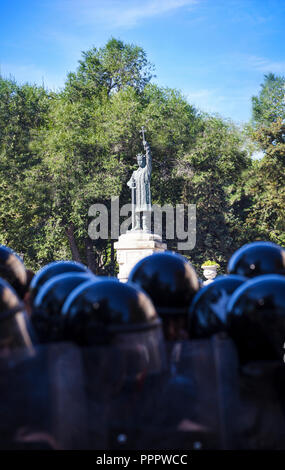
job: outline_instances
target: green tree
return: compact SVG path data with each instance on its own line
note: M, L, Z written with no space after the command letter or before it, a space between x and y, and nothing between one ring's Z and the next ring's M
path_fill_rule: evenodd
M252 97L252 120L255 126L256 127L274 122L279 118L285 120L285 77L275 75L271 73L264 76L264 81L261 85L261 89L258 95Z
M196 245L194 250L189 254L191 260L199 271L203 261L211 259L219 262L224 271L230 255L239 247L239 237L240 223L233 209L231 199L234 189L241 184L241 174L252 164L247 154L242 148L242 141L240 132L233 124L225 121L218 117L204 117L202 128L191 152L184 156L184 174L188 175L184 183L184 203L196 203L197 229Z
M28 263L33 264L37 248L32 246L30 242L42 227L41 218L42 209L48 202L43 190L44 176L40 167L40 161L38 157L30 148L30 142L37 129L44 124L52 96L41 87L32 86L27 84L20 86L13 81L0 77L0 242L9 245L17 251L25 254L25 259ZM34 185L37 178L39 185Z
M246 197L250 199L250 204L247 209L246 224L249 232L253 235L255 239L261 239L270 240L283 246L285 245L285 190L284 186L285 174L285 125L280 116L276 121L270 124L261 126L254 132L253 137L258 142L264 153L264 157L254 165L254 168L247 176L245 188L246 192Z
M138 91L142 91L145 85L151 80L152 76L151 72L153 68L147 59L145 51L141 48L132 44L127 44L122 41L111 38L103 48L93 48L83 53L83 59L79 61L79 66L76 72L69 73L66 84L66 90L69 96L74 98L83 97L91 97L102 92L102 91L108 94L125 88L129 86Z
M253 161L251 167L244 173L241 186L236 188L232 198L233 202L233 207L242 222L241 226L240 237L241 244L256 240L270 240L281 245L285 244L284 232L285 224L285 215L284 211L285 203L284 189L285 167L285 101L284 97L285 85L285 78L271 73L264 77L264 81L258 95L252 98L252 121L247 127L247 134L257 149L262 151L263 157L259 160Z

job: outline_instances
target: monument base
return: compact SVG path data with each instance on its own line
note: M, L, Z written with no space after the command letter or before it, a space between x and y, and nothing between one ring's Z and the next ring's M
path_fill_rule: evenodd
M118 277L120 281L127 282L129 274L131 270L137 262L147 256L157 252L164 252L167 248L167 244L162 242L162 238L158 235L140 230L131 230L120 236L117 242L115 242L114 246L117 251L117 261L119 265L119 270Z

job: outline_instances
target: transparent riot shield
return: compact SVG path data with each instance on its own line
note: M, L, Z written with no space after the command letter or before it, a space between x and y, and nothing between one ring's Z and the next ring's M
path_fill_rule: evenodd
M6 449L78 449L84 446L85 439L85 405L83 380L80 351L74 346L66 343L37 347L32 357L21 356L20 351L11 354L0 362L1 373L0 386L0 424L1 448Z
M232 340L218 336L209 340L187 341L169 343L167 358L161 333L158 328L152 332L129 333L117 339L116 344L81 349L72 344L60 343L37 347L33 356L14 354L0 358L0 449L94 449L105 450L214 449L283 449L285 432L285 377L282 365L274 363L255 363L241 369Z
M239 410L237 422L239 441L238 445L240 449L259 450L285 450L285 365L277 361L260 361L250 363L241 368L239 382Z
M193 401L191 405L194 420L207 428L215 437L214 448L229 449L247 449L256 450L285 449L285 366L279 362L269 361L249 363L245 366L241 367L234 344L230 338L217 335L208 340L175 343L169 346L170 369L172 377L177 381L180 376L192 379L193 395Z
M82 348L82 354L85 376L85 391L87 399L88 431L88 449L107 449L126 448L130 449L141 448L135 436L138 427L142 433L144 424L140 422L142 403L146 389L145 385L148 380L158 381L166 370L166 357L162 333L160 327L158 328L117 334L111 345Z
M133 336L128 333L125 342L107 347L82 349L83 361L85 371L89 441L88 448L97 449L153 450L157 449L215 449L222 448L223 433L219 405L219 378L218 373L222 373L222 368L215 370L213 358L213 347L211 343L199 342L193 345L189 342L172 345L172 351L167 364L162 361L163 356L157 347L160 339L139 333ZM180 348L179 358L177 354L176 345ZM149 360L150 354L154 360ZM148 348L151 342L152 348Z
M124 334L117 334L111 345L80 349L74 345L66 343L59 343L36 347L33 357L21 356L19 348L16 355L12 353L1 361L0 388L0 426L1 448L6 449L108 449L116 448L117 442L123 442L122 434L117 441L117 429L132 433L135 422L137 407L147 378L159 377L166 367L166 361L162 335L160 327L153 330ZM136 440L134 447L140 446L140 440ZM145 431L139 427L141 433Z
M211 435L210 447L217 449L225 449L234 448L237 441L237 427L235 421L237 419L239 403L238 397L239 365L235 348L231 340L222 336L217 335L208 340L185 341L169 344L170 374L174 383L185 382L192 388L192 399L185 403L185 419L180 423L180 427L187 429L187 424L192 421L203 427Z

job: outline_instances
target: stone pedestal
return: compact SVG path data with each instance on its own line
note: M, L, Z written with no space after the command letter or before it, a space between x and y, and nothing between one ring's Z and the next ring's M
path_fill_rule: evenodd
M163 243L161 237L155 234L144 232L140 230L136 231L130 231L120 236L117 242L115 242L114 246L117 251L117 259L119 266L119 270L118 277L120 281L125 282L128 280L128 276L131 270L137 262L147 256L157 252L164 252L167 248L166 243Z

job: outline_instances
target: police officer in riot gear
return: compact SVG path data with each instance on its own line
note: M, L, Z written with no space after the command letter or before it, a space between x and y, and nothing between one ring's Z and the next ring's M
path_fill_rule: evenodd
M227 313L226 326L229 334L235 341L239 354L240 359L242 363L259 360L283 360L284 351L285 325L285 276L271 274L257 277L241 285L233 294L227 306Z
M236 251L231 258L228 264L228 273L240 275L249 278L267 274L278 274L285 275L285 250L274 243L258 241L253 243L247 244Z
M79 353L74 346L66 343L53 343L43 346L38 344L31 322L25 313L22 303L14 291L5 281L0 279L0 417L0 448L19 449L78 448L84 436L84 427L82 423L85 402L81 380L81 363Z
M161 322L148 295L133 284L124 284L113 278L102 278L98 280L90 280L79 286L69 295L62 308L62 314L66 320L67 338L80 346L82 353L85 375L85 388L88 406L88 429L89 439L88 448L116 448L126 444L128 448L134 448L141 439L141 433L144 433L143 419L146 398L151 399L151 395L145 393L145 385L148 379L154 380L166 370L166 362Z
M237 349L240 362L239 385L239 407L236 417L232 416L236 422L236 432L238 437L237 448L254 449L284 449L285 421L285 400L284 348L285 326L285 276L271 274L258 276L241 285L233 294L227 306L227 331L233 339Z
M54 276L42 285L34 301L31 319L41 343L46 343L54 341L65 341L65 332L63 318L61 314L61 310L64 303L69 294L79 285L91 279L95 279L95 276L88 272L70 272Z
M193 343L188 341L188 311L190 303L199 289L199 281L194 269L186 259L178 254L170 252L152 254L138 262L129 275L129 280L145 290L150 296L163 323L164 336L167 341L169 368L168 374L164 381L149 394L153 396L152 410L155 410L155 421L161 434L156 444L161 446L188 447L195 446L198 441L201 448L215 448L220 446L219 425L219 417L215 415L210 417L205 403L210 402L206 391L211 389L207 380L201 381L198 376L205 365L204 361L199 362L200 357L207 357L207 367L213 369L211 348L202 349ZM212 387L212 404L216 400ZM162 439L162 428L165 432Z
M34 332L24 308L23 302L18 296L15 290L4 280L0 278L0 414L1 418L0 423L0 448L10 448L12 445L13 437L19 424L24 425L25 421L24 417L26 408L22 393L24 385L20 372L25 367L25 363L34 358L36 354L35 344L36 340Z
M187 339L188 334L187 321L187 313L191 300L199 289L199 282L195 271L191 264L182 256L176 253L170 252L165 252L161 253L156 253L145 258L138 262L132 270L129 276L129 281L134 283L148 293L152 300L159 315L162 319L165 338L169 340Z

